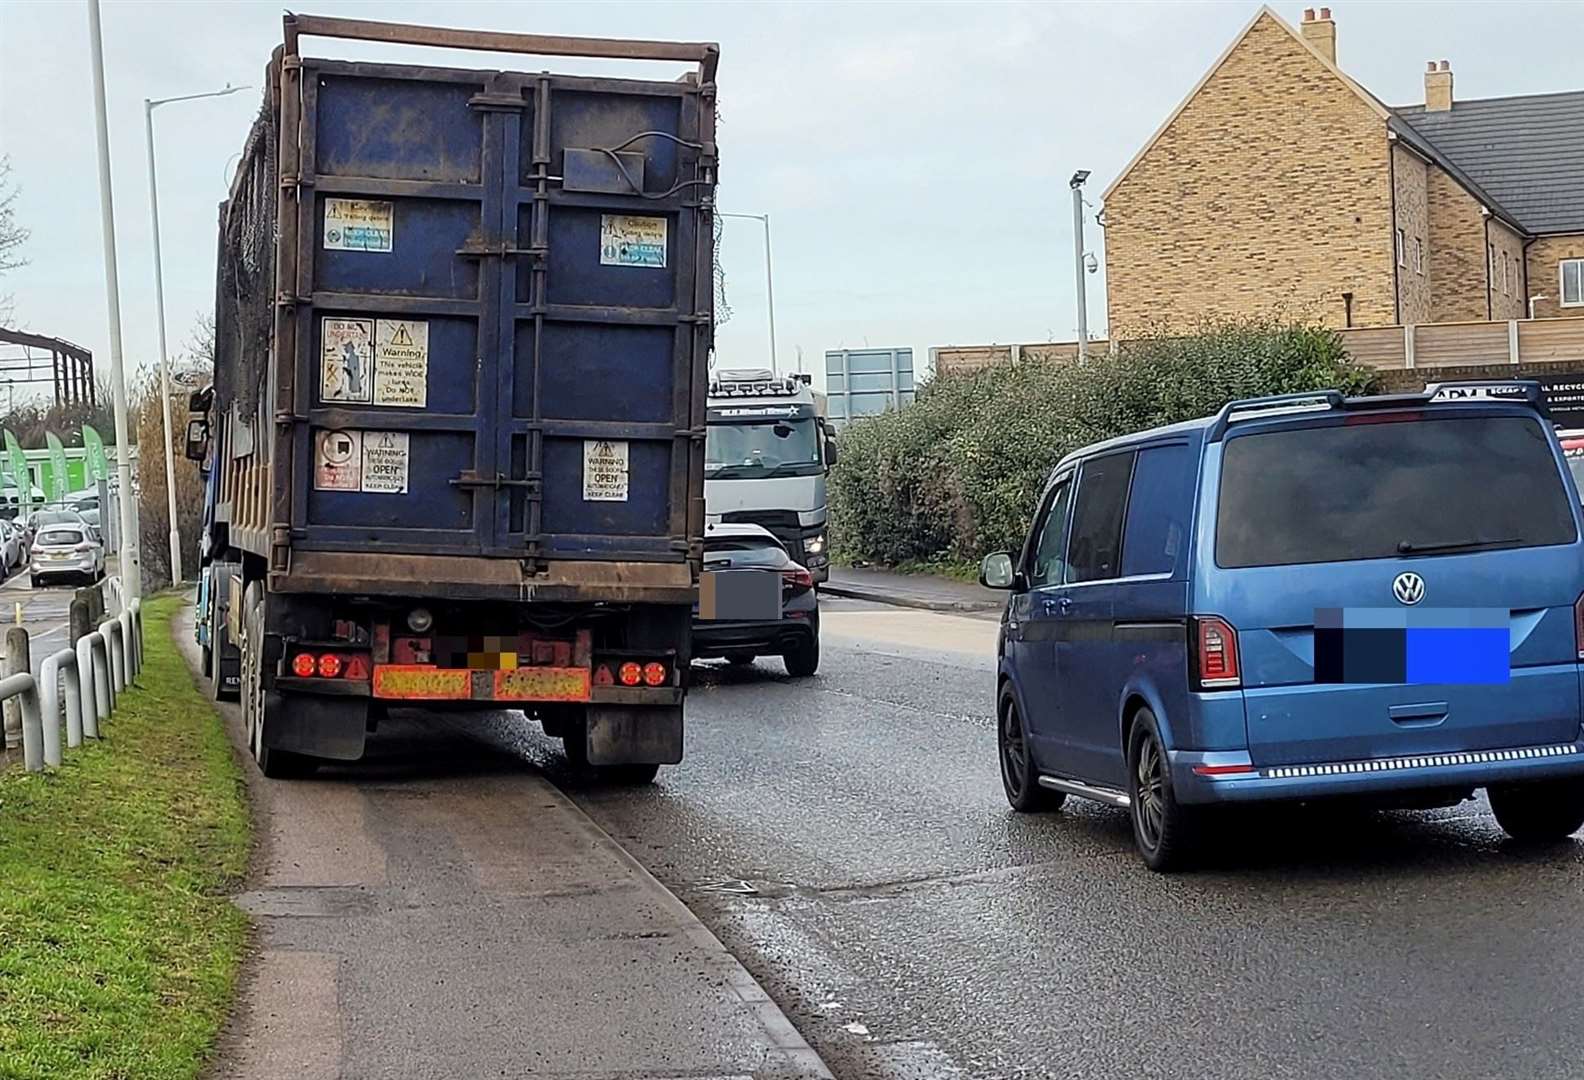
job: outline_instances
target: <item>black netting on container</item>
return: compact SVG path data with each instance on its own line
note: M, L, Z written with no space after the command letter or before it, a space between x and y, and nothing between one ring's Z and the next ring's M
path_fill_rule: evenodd
M217 384L231 395L245 416L252 416L266 375L274 330L278 184L277 173L278 140L275 119L266 103L253 127L239 165L239 179L223 216L220 255L218 301L226 310L217 314L216 366Z

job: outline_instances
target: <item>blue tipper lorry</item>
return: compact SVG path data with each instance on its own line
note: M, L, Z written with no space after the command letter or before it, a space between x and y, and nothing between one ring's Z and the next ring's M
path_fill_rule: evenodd
M240 699L255 755L266 776L298 776L325 761L355 761L391 706L525 711L563 741L569 760L620 781L644 782L682 757L691 611L701 563L707 361L713 329L713 202L716 179L715 45L537 36L293 15L267 69L265 99L219 217L215 382L194 401L206 409L188 431L187 452L210 467L204 559L212 614L205 633L221 678L235 649ZM666 81L349 62L302 55L298 42L313 37L524 54L671 62Z

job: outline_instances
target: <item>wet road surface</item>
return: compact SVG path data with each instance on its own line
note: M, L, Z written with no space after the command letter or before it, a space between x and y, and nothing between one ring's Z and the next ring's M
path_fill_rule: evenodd
M1030 818L1011 814L999 789L991 712L993 622L831 600L823 605L824 661L818 677L795 681L772 659L744 671L709 664L690 700L687 760L644 791L607 790L564 772L557 745L511 715L492 717L477 734L535 760L613 836L688 903L767 988L839 1077L1576 1077L1584 1074L1584 946L1576 930L1584 900L1584 850L1577 843L1538 853L1510 850L1482 801L1426 813L1254 812L1226 817L1208 869L1177 878L1149 874L1133 854L1126 813L1071 799L1063 812Z

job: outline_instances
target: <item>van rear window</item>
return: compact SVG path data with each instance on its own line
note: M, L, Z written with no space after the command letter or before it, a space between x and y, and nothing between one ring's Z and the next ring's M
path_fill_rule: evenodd
M1465 416L1408 420L1304 427L1229 438L1224 447L1217 522L1216 562L1226 568L1301 564L1573 543L1577 536L1566 489L1545 433L1536 420L1520 417Z

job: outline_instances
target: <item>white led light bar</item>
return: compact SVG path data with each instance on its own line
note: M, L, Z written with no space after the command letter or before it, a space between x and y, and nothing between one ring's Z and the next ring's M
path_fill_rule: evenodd
M1335 775L1375 773L1434 767L1449 767L1576 755L1580 751L1573 743L1515 749L1414 756L1383 759L1265 768L1259 774L1266 778L1301 778Z

